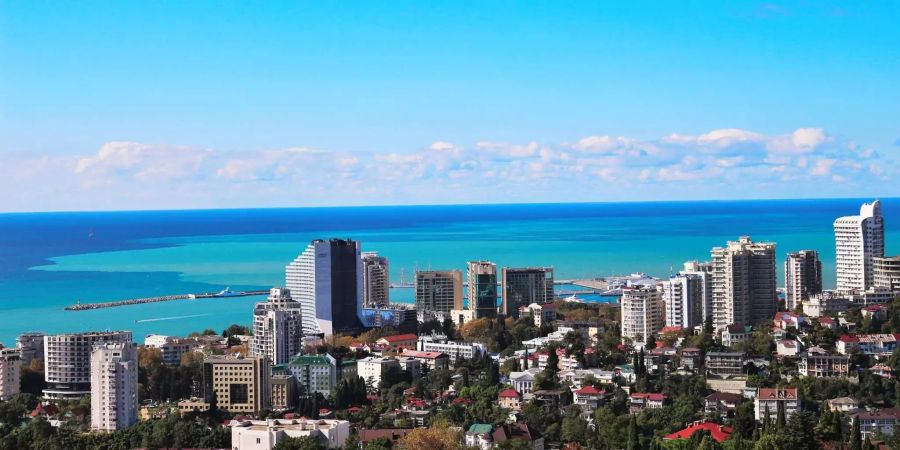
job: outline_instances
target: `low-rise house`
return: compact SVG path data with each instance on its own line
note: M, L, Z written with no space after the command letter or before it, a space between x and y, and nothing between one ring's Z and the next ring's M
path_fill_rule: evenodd
M897 342L900 338L900 334L869 334L865 335L845 335L840 337L836 343L836 348L838 352L845 355L855 350L859 350L862 353L875 356L889 356L897 347Z
M527 442L530 449L535 450L544 450L544 439L538 432L526 424L522 423L513 423L503 426L495 427L490 424L473 424L466 433L464 440L466 447L482 450L490 450L496 448L504 442L511 440L521 440Z
M786 330L790 328L799 329L806 324L806 317L790 312L777 312L773 319L773 328L777 329Z
M571 403L570 392L568 389L555 389L553 390L539 390L532 392L534 401L539 402L544 408L552 410L558 409L559 407L568 405Z
M482 424L476 423L471 425L465 434L465 441L466 447L474 448L478 448L482 450L489 450L493 448L494 444L492 435L494 430L492 424Z
M409 333L399 335L385 336L375 341L375 343L386 347L388 351L399 352L401 348L404 349L416 349L418 338L417 334Z
M568 383L574 389L580 389L583 385L586 378L590 376L602 384L607 385L616 385L618 380L626 384L634 382L635 378L634 372L630 367L620 366L610 371L596 368L586 369L579 369L560 371L557 376L561 382Z
M708 375L720 377L732 377L744 375L744 369L745 357L743 352L708 352L706 356L705 363L706 371Z
M370 390L377 390L383 375L393 367L400 371L400 364L397 359L386 357L368 357L357 361L358 372L358 376L364 379Z
M668 402L668 397L661 393L632 393L630 396L630 412L637 412L644 409L654 409L661 408Z
M887 307L881 304L877 304L864 307L860 311L862 317L867 318L873 320L884 321L887 317Z
M684 367L689 370L695 370L699 369L703 362L702 357L702 353L700 349L692 347L688 347L681 350L681 357L680 362L682 367Z
M273 410L282 410L293 409L295 405L297 396L296 387L296 380L291 374L273 374L271 378L270 385L272 392L271 406Z
M834 330L838 329L838 324L836 320L830 317L826 316L822 316L817 318L816 320L822 328L827 329Z
M893 370L888 364L879 363L872 366L869 370L872 374L883 378L894 379Z
M847 412L855 410L859 408L859 402L857 399L850 397L838 397L840 398L831 399L826 401L828 407L831 411L836 412Z
M746 342L752 329L752 328L741 323L737 323L726 326L721 335L722 343L725 347L733 348L737 345Z
M197 339L168 336L151 334L146 336L144 342L144 346L150 348L160 349L164 365L179 366L183 356L199 348L201 344Z
M587 385L573 392L574 398L574 404L582 408L582 410L588 410L592 411L601 406L609 394L603 390L598 389L593 386Z
M732 427L729 427L712 422L704 421L697 421L683 429L665 436L664 439L667 440L690 439L693 434L701 431L706 432L717 442L721 443L729 439L732 433Z
M800 375L814 377L846 377L849 373L849 356L843 355L830 355L823 349L819 347L814 347L801 354L798 363L798 370Z
M829 313L839 313L847 310L850 302L845 294L834 291L823 291L823 292L811 295L808 299L802 301L802 305L803 313L811 317L816 317L825 315Z
M520 408L522 400L522 395L514 389L508 388L503 390L498 393L498 401L499 405L503 408L514 410L518 410Z
M556 319L556 304L551 302L552 303L542 303L544 304L533 303L525 307L520 308L520 318L523 314L526 316L532 316L535 326L540 327L545 324L549 324Z
M366 447L369 443L378 439L386 439L392 443L395 444L408 434L414 430L413 428L408 428L404 429L359 429L359 434L360 448L362 449Z
M775 421L779 407L784 409L785 418L788 418L800 409L801 402L798 396L798 392L796 388L758 388L755 400L755 417L758 422L762 422L766 416L766 411L768 411L770 420Z
M658 347L645 352L645 366L650 373L657 373L664 370L671 365L674 358L677 353L677 349L673 347Z
M270 419L264 421L258 420L232 421L231 429L232 435L232 448L239 450L271 450L279 443L288 438L311 437L316 439L323 444L326 448L333 449L342 447L350 434L350 422L341 420L307 420L303 419L285 420Z
M413 358L419 360L423 365L428 367L430 370L441 369L449 369L450 363L449 355L442 352L428 352L413 350L404 350L400 356Z
M776 341L776 352L778 356L797 356L802 348L802 344L796 340L792 339L785 339Z
M540 373L542 370L538 368L531 368L527 370L518 372L511 372L508 379L516 391L522 394L526 398L530 398L536 374Z
M852 420L859 422L860 432L862 439L875 439L878 434L889 437L893 435L893 431L900 420L900 409L888 408L890 409L870 410L862 411L851 415Z
M705 406L704 410L706 414L718 414L722 417L733 417L735 410L742 400L742 396L734 393L718 392L714 392L705 398Z

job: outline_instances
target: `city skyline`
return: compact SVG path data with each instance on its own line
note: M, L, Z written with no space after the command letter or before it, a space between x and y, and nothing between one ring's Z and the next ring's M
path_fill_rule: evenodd
M900 31L891 22L899 6L747 1L724 5L635 3L616 8L592 4L499 3L474 9L451 3L357 4L346 10L328 4L258 4L253 7L196 2L176 7L144 4L6 4L0 10L0 55L7 69L0 73L0 194L1 211L168 209L359 205L855 197L900 197L890 178L898 176L900 132L890 119L900 113L896 44Z

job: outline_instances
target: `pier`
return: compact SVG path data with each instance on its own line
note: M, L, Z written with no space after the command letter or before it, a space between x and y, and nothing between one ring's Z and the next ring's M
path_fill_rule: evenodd
M63 308L68 311L75 311L90 310L142 304L192 299L209 298L218 298L239 297L261 295L267 295L270 290L263 290L232 292L227 289L218 293L180 294L153 297L129 299L103 302L83 303L79 301L75 304Z

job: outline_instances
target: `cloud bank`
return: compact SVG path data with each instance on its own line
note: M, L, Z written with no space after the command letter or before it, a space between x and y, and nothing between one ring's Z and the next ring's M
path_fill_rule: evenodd
M673 134L650 140L605 135L587 136L573 141L549 144L535 142L519 143L486 141L465 145L441 141L410 151L383 152L343 151L300 147L240 152L223 152L212 149L130 142L107 142L94 153L77 156L0 155L0 209L7 211L246 207L329 205L607 201L900 195L896 180L899 165L895 154L878 152L817 128L802 128L780 135L768 135L740 129L721 129L698 135Z

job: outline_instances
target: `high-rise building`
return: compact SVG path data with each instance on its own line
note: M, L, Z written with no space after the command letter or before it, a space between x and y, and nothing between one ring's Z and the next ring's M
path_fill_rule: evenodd
M45 333L41 332L27 332L18 336L16 340L16 347L20 350L21 354L22 365L28 365L34 358L44 358L44 343Z
M680 273L671 277L662 283L662 296L665 306L666 315L665 320L666 326L686 328L692 328L703 323L704 288L704 278L697 274L690 274Z
M518 317L519 308L533 303L542 304L553 301L554 295L554 273L552 267L537 267L535 268L503 268L501 272L501 312L508 317Z
M467 264L467 279L468 309L475 312L475 318L496 317L497 313L497 272L495 263L487 261L469 261Z
M459 310L463 309L462 274L457 270L449 271L416 271L415 301L416 309L420 316L441 313L445 314L455 309Z
M873 279L875 287L887 288L895 293L900 292L900 256L893 256L891 257L877 257L873 258Z
M654 288L624 288L620 299L621 321L621 337L641 342L646 342L647 337L655 334L664 326L665 318L664 306L660 292Z
M45 398L61 399L66 398L76 398L91 394L91 354L95 345L105 343L132 343L132 333L128 331L107 331L105 332L95 332L51 335L45 336L44 343L45 380L47 385L43 392Z
M784 265L786 309L792 310L812 295L820 293L822 289L822 266L817 252L812 250L801 250L787 255Z
M379 255L375 252L362 252L361 256L362 260L363 300L363 306L368 308L381 307L386 307L389 303L390 282L389 279L389 266L388 259Z
M701 319L705 322L708 318L712 318L713 314L712 291L712 262L687 261L683 265L683 269L678 273L682 275L691 275L699 277L702 291L700 300L701 308Z
M874 257L884 257L884 226L880 202L876 200L871 203L865 203L861 206L859 215L841 217L835 220L834 225L836 252L836 274L838 291L864 291L874 285Z
M4 401L8 400L20 392L20 372L22 363L21 360L21 351L16 348L5 348L0 344L0 401Z
M138 359L135 344L130 342L107 342L97 344L93 349L91 355L91 429L97 431L113 431L128 427L138 420Z
M716 329L723 329L728 325L737 323L751 325L771 320L777 309L775 243L754 243L749 236L741 236L738 241L729 241L725 247L712 248L713 322Z
M271 365L267 357L211 357L204 360L203 379L203 388L204 400L211 404L214 400L217 408L234 413L257 413L271 408L271 388L270 384L271 370Z
M328 240L315 240L293 261L286 268L286 286L290 291L293 298L301 304L303 325L304 332L308 334L322 333L327 335L339 333L356 332L363 328L359 315L362 304L363 288L362 262L359 242L351 240L330 239Z
M302 313L300 304L292 299L290 291L284 288L272 288L266 302L256 303L253 314L253 334L250 340L249 351L251 356L265 356L275 364L283 364L302 351L303 345L303 332Z

